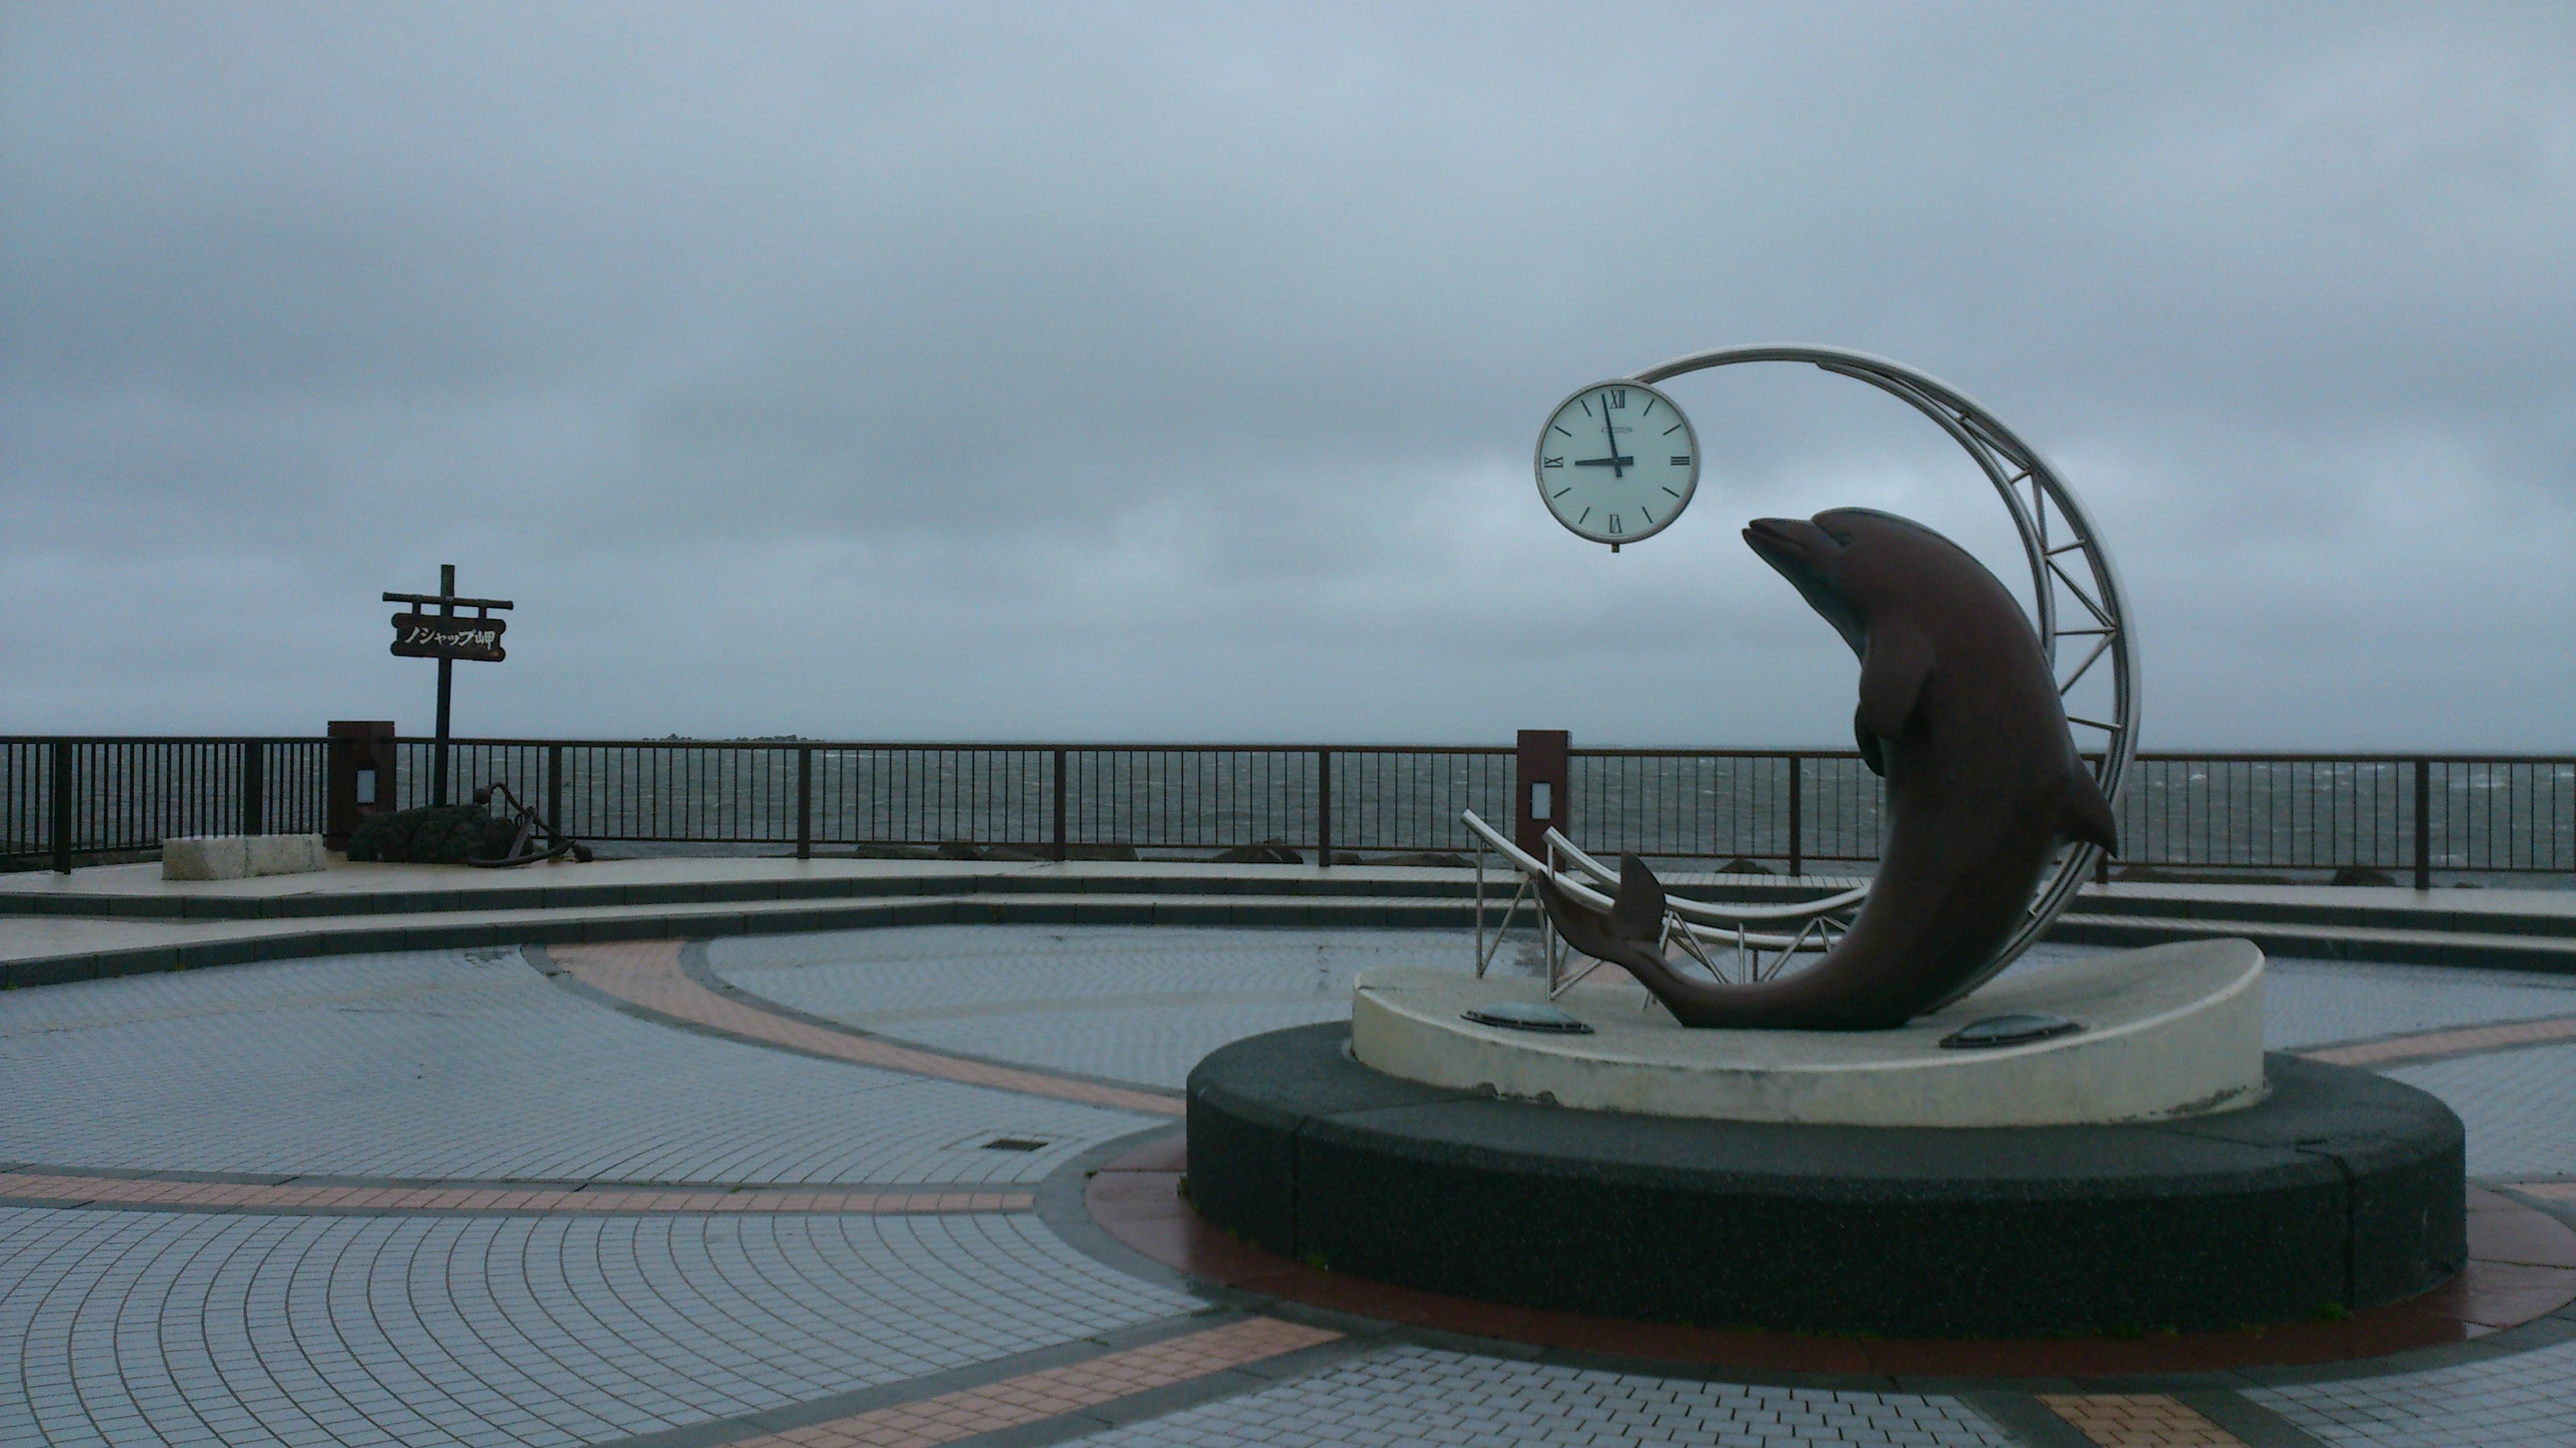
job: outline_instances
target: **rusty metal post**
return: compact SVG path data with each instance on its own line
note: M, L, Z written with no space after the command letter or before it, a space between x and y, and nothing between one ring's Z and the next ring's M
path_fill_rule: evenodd
M1572 837L1570 798L1570 730L1519 730L1516 739L1514 843L1524 851L1543 860L1548 854L1544 835L1551 826Z

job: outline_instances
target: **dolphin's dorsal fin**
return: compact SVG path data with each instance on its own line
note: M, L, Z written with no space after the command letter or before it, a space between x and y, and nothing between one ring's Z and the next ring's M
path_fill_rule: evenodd
M1882 625L1873 620L1860 678L1858 722L1862 728L1884 740L1898 740L1915 708L1923 684L1935 661L1934 649L1919 629L1900 621Z
M2065 801L2061 808L2057 831L2062 837L2099 846L2107 853L2116 855L2118 851L2116 824L2110 807L2088 770L2079 766L2072 771Z

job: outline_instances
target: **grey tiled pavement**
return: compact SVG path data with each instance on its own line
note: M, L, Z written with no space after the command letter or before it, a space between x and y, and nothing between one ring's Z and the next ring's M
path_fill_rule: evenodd
M784 1005L919 1044L1177 1089L1194 1063L1219 1045L1258 1032L1348 1017L1351 980L1364 969L1401 964L1467 968L1473 954L1467 938L1455 932L1074 927L1044 929L939 926L884 931L725 939L709 946L709 963L730 983Z
M2576 1015L2576 979L2508 972L2275 958L2266 965L2267 1045L2283 1048L2510 1019Z
M731 1418L1084 1340L1197 1309L1197 1300L1103 1267L1064 1244L1036 1215L329 1215L0 1208L0 1443L573 1444ZM873 1183L1039 1180L1081 1150L1167 1120L817 1059L643 1020L539 974L514 950L352 956L0 993L0 1161L164 1171L534 1180ZM1454 931L941 927L714 942L709 963L752 994L892 1037L1042 1067L1170 1086L1209 1048L1260 1029L1345 1016L1350 977L1380 963L1465 967L1468 946ZM1490 1358L1397 1343L1343 1356L1310 1375L1096 1435L1096 1444L1507 1443L2013 1443L1956 1399L1708 1383ZM2258 1402L2338 1446L2576 1444L2576 1344L2424 1372L2254 1390ZM2278 960L2268 982L2269 1040L2292 1046L2474 1022L2576 1013L2576 982L2452 970ZM2469 1122L2474 1173L2576 1176L2576 1045L2424 1063L2391 1072L2445 1096ZM1034 1154L983 1150L997 1134L1048 1141ZM2049 946L2024 968L2098 952Z
M307 1217L0 1209L0 1357L19 1363L24 1395L0 1389L0 1443L257 1442L570 1444L730 1416L948 1369L1190 1310L1194 1301L1107 1270L1069 1250L1031 1217Z
M2498 1360L2432 1371L2252 1390L2247 1395L2318 1438L2342 1448L2560 1448L2576 1443L2576 1343L2567 1343Z
M118 979L9 993L0 1009L0 1074L11 1083L9 1111L0 1114L0 1160L135 1169L369 1176L763 1182L1035 1181L1081 1147L1157 1123L1143 1116L824 1061L678 1031L586 1001L545 980L513 950L345 957ZM1034 1137L1052 1145L1029 1155L980 1150L996 1134Z
M2439 1096L2460 1115L2468 1131L2468 1169L2473 1176L2535 1177L2576 1175L2576 1044L2500 1052L2393 1069L2386 1074Z
M2010 1448L2014 1441L1956 1399L1892 1393L1841 1392L1701 1382L1478 1357L1409 1346L1390 1348L1299 1381L1080 1440L1093 1448L1173 1448L1262 1445L1266 1448L1393 1448L1397 1445L1510 1443L1562 1448L1639 1443L1683 1445L1864 1444Z

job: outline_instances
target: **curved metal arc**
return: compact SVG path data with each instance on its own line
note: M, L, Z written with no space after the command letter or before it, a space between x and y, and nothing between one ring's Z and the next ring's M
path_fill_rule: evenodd
M2091 514L2035 448L1962 390L1890 359L1846 349L1793 344L1737 346L1685 355L1637 372L1632 380L1648 386L1695 371L1740 363L1780 361L1805 363L1878 386L1929 416L1968 452L2006 500L2033 566L2037 630L2054 674L2057 652L2055 585L2049 576L2055 572L2104 627L2102 640L2078 676L2108 651L2112 661L2113 720L2103 727L2109 736L2094 775L2105 798L2116 810L2138 743L2137 668L2123 584ZM2061 855L2055 873L2038 892L2022 925L1990 965L1935 1005L1947 1005L1983 985L2038 940L2069 904L2102 852L2095 845L2073 844ZM2056 561L2059 554L2080 548L2094 579L2095 594L2090 597ZM2045 509L2052 504L2074 536L2071 547L2050 546ZM2031 507L2024 506L2015 486L2024 476L2033 484ZM1994 465L1998 454L2021 475L2009 478Z

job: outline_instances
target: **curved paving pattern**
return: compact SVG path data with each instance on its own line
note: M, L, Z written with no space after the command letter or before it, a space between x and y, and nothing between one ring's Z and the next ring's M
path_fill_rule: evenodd
M0 1443L269 1443L795 1445L1065 1441L1108 1443L1897 1443L2530 1444L2576 1442L2576 1315L2517 1328L2457 1361L2395 1362L2317 1381L2230 1379L2189 1391L1952 1391L1888 1379L1772 1386L1471 1353L1360 1322L1324 1328L1231 1310L1135 1268L1057 1216L1084 1152L1169 1123L1185 1068L1223 1039L1346 1013L1349 976L1376 963L1465 961L1452 932L940 926L768 939L554 948L551 980L516 949L345 957L0 993ZM2286 960L2272 975L2269 1038L2277 1045L2347 1053L2446 1096L2470 1123L2473 1170L2492 1177L2575 1176L2576 981Z
M0 1353L17 1363L19 1393L0 1393L0 1442L574 1444L671 1428L917 1376L1191 1310L1192 1300L1111 1272L1072 1252L1028 1217L293 1217L0 1209Z
M0 1116L0 1161L132 1170L497 1180L766 1183L1027 1182L1039 1179L1086 1143L1114 1138L1164 1118L935 1080L680 1032L586 1001L547 981L514 950L344 957L72 984L0 995L0 1065L10 1105ZM982 1150L996 1136L1049 1142L1033 1154Z
M1472 952L1451 932L1078 927L1003 930L954 926L790 937L746 937L709 943L709 964L723 979L758 997L874 1032L939 1048L1178 1089L1191 1066L1216 1047L1245 1035L1348 1017L1350 987L1358 972L1383 965L1466 966Z

